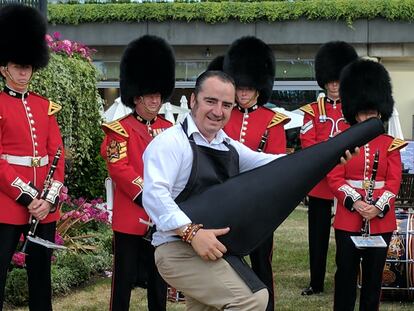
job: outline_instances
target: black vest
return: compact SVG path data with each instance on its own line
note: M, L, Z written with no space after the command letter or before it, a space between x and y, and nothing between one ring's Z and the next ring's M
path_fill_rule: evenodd
M188 138L188 124L186 118L182 124L182 128L189 140L193 154L193 160L192 167L189 179L185 187L175 200L177 204L186 200L192 196L201 193L211 186L222 183L231 177L239 174L239 155L233 146L224 141L225 144L229 151L223 151L203 146L196 145L192 135ZM229 263L250 288L254 292L266 287L249 266L244 262L243 258L232 255L224 255L224 259Z

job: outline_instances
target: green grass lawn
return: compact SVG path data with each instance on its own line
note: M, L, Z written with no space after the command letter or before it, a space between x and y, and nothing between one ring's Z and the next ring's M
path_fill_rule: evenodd
M273 262L274 277L276 285L276 310L287 310L291 311L304 310L308 311L325 310L332 310L333 300L333 280L335 269L334 257L335 249L333 234L331 234L330 248L329 250L325 290L323 294L305 297L300 295L301 289L309 283L308 261L307 224L306 209L298 207L275 233L275 250ZM109 310L108 305L110 294L110 279L97 279L87 286L73 291L70 296L55 298L53 303L54 311L98 311ZM132 294L130 311L146 311L146 292L141 289L135 289ZM383 302L379 310L396 311L403 311L414 310L414 302ZM169 303L168 310L175 311L186 309L183 303ZM13 309L18 311L27 309Z

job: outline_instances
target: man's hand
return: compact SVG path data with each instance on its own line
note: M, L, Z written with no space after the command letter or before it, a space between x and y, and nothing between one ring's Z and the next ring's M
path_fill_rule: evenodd
M199 229L196 234L192 240L191 244L196 253L201 257L206 260L216 260L222 257L227 250L225 246L217 239L217 236L225 235L230 231L229 227L221 229Z
M348 150L346 150L345 154L345 158L343 157L340 158L340 161L342 165L344 165L351 160L354 156L358 156L360 153L360 149L361 148L357 147L353 150L355 151L351 154L352 153Z
M39 220L42 220L46 218L50 211L52 207L52 204L42 199L39 199L35 198L30 204L28 207L29 213L34 217Z

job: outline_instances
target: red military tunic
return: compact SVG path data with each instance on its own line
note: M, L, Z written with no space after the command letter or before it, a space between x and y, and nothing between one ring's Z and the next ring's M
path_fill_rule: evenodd
M224 130L228 136L235 140L239 141L253 150L274 154L279 154L286 153L286 138L284 128L284 124L288 123L290 120L287 116L281 113L277 113L265 107L254 105L253 107L246 109L238 107L233 109L230 119L224 128ZM260 148L262 138L265 142L264 145Z
M54 114L62 108L60 106L32 92L28 92L23 95L6 88L0 95L0 223L20 225L28 223L30 215L26 208L35 197L39 198L43 188L45 179L58 147L63 145L58 125ZM63 185L64 171L64 155L62 154L54 175L55 196L48 201L57 205L59 191ZM41 223L46 223L58 220L60 215L58 210L49 214Z
M358 233L361 229L363 220L361 215L351 207L354 202L361 199L364 200L367 195L367 183L371 178L374 155L379 149L379 159L373 198L376 207L385 211L383 218L377 216L370 221L370 233L374 234L381 233L391 232L396 229L396 221L394 207L395 198L398 193L400 185L402 168L401 164L400 149L408 144L403 141L384 134L376 138L361 148L359 156L353 158L345 165L339 165L328 174L328 182L338 202L334 225L335 229Z
M300 109L305 112L303 125L300 132L300 136L302 148L305 148L326 140L332 137L338 132L343 131L349 127L342 115L341 104L340 100L334 101L326 97L320 97L318 101L301 107ZM326 178L325 178L310 191L309 195L315 197L329 200L333 199L333 195L328 185Z
M139 235L143 235L148 231L148 226L139 222L140 218L146 221L150 220L148 216L141 205L141 194L143 187L143 165L142 154L149 143L154 137L165 129L172 126L171 122L159 116L148 122L144 120L135 113L130 114L123 118L103 125L103 129L106 135L101 146L101 153L107 163L109 174L113 181L114 187L114 196L112 226L113 230L118 232Z

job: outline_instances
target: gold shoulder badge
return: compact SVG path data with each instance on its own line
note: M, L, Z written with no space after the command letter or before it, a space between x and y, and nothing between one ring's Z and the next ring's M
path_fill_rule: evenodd
M275 114L267 127L268 128L270 128L277 125L282 123L282 124L286 123L290 121L290 118L282 113L277 112Z
M107 128L108 128L118 134L124 137L129 137L129 135L125 129L120 122L116 120L117 121L115 121L108 123L104 123L101 125Z
M300 106L300 110L302 110L304 112L309 114L314 117L315 115L315 114L310 104L306 104L308 105L305 105L301 107Z
M126 142L119 142L115 140L111 140L107 146L107 158L108 162L113 163L114 163L126 157L127 149L127 147Z
M48 114L49 115L53 115L58 112L62 109L62 106L52 101L49 101Z
M389 152L394 150L403 148L404 147L409 144L407 142L398 138L394 138L391 144L388 149Z

